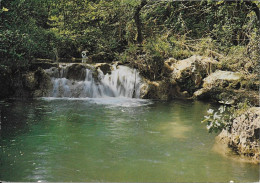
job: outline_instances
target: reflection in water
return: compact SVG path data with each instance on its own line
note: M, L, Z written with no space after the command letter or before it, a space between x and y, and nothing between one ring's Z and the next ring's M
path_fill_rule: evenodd
M159 126L159 131L161 131L161 133L166 134L164 135L170 136L174 138L183 139L188 138L188 134L186 133L190 133L192 129L191 127L186 125L180 124L176 122L170 122L168 123L163 123L160 128Z
M259 174L258 170L259 166L233 161L223 157L212 151L214 140L214 134L209 134L200 122L210 105L198 102L185 102L177 101L170 103L131 99L118 99L114 100L109 99L61 100L39 100L23 102L15 101L0 104L2 111L1 116L3 120L0 143L0 180L32 182L42 181L85 182L98 182L102 181L109 182L210 182L226 182L231 180L243 182L257 181Z

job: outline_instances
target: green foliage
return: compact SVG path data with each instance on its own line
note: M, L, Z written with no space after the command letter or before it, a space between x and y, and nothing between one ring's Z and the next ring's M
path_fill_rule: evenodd
M58 50L59 57L69 58L74 57L80 57L81 50L88 50L91 56L103 52L112 56L117 55L116 59L129 62L138 60L142 51L147 56L143 64L148 64L146 68L153 68L152 72L160 72L162 60L171 57L178 59L183 59L195 54L210 56L222 61L222 68L235 71L241 68L253 68L252 73L257 73L256 66L259 59L259 29L254 5L260 6L257 1L248 2L240 1L231 2L223 1L159 1L147 0L147 4L140 9L141 32L143 39L141 46L137 44L137 27L134 19L135 13L141 2L137 0L116 0L112 1L100 0L84 0L80 1L60 0L14 0L10 1L1 1L1 7L0 15L1 25L0 29L1 33L1 65L18 67L30 62L34 58L53 58L53 49Z
M34 1L36 0L22 1L15 0L13 1L6 1L2 2L4 7L7 7L8 11L2 12L0 15L1 21L2 23L0 29L0 53L1 57L0 66L3 68L10 68L14 70L27 67L33 58L47 58L51 57L52 49L52 45L55 40L55 36L50 31L46 30L47 26L48 16L43 1Z
M214 132L216 133L223 130L224 129L229 131L231 129L233 122L234 119L243 113L247 112L246 111L250 106L250 105L247 100L243 103L240 103L235 106L229 107L225 104L219 107L218 110L209 109L207 112L207 116L204 116L205 119L201 122L207 124L207 128L209 132L210 133Z

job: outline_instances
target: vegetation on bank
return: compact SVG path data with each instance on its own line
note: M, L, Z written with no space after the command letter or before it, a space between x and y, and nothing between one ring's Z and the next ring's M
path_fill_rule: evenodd
M204 120L201 122L207 124L207 128L210 133L215 132L215 133L220 132L224 129L230 132L234 119L246 112L250 107L251 106L249 102L247 101L243 103L238 103L237 105L233 106L229 106L229 104L225 104L220 106L217 110L211 109L208 110L206 116L204 116Z
M258 79L257 74L259 70L259 48L260 40L259 30L260 20L259 11L260 3L256 1L212 1L208 0L196 1L165 1L143 0L85 0L81 1L59 0L29 0L25 1L17 0L2 0L0 4L0 74L5 81L10 80L10 74L28 70L31 63L37 58L42 58L56 60L63 58L71 59L81 57L81 51L88 50L88 56L93 62L118 60L122 62L129 62L143 73L151 80L161 80L167 77L162 72L165 59L172 57L178 60L184 59L194 55L201 55L211 57L219 61L219 69L243 72L244 78L252 83Z
M90 55L103 53L103 57L123 61L135 60L137 55L143 53L150 55L149 64L153 64L170 57L181 59L186 58L194 54L206 55L222 61L221 68L226 69L237 70L244 67L250 72L255 72L256 61L259 57L259 30L259 11L260 3L256 1L210 1L206 0L178 2L145 0L86 0L80 1L58 0L29 0L25 1L17 0L3 0L1 4L0 16L1 20L0 34L1 70L5 67L23 67L35 58L45 58L54 59L56 54L61 58L80 57L81 50L88 50Z

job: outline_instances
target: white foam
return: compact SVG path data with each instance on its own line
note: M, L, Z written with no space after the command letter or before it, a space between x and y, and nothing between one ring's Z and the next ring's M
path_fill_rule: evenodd
M53 89L47 97L55 97L62 98L66 97L73 98L98 98L115 97L140 98L140 89L142 85L142 80L140 76L138 70L130 68L126 66L118 66L117 68L114 64L112 69L111 74L104 75L102 71L98 68L98 78L95 79L93 76L93 71L89 69L86 69L85 81L78 81L66 79L67 71L67 66L71 65L66 65L60 69L59 73L55 70L48 70L48 72L52 77Z

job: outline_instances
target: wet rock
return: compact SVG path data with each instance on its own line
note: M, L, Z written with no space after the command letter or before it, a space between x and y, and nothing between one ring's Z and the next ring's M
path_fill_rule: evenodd
M55 67L52 67L48 69L45 69L45 72L51 77L56 77L57 78L61 77L60 74L61 76L60 72L60 68L58 67L59 68Z
M49 92L52 87L51 79L49 75L42 69L39 69L34 73L35 87L36 88L32 89L33 93L33 97L38 97L47 96Z
M19 98L26 98L41 97L46 95L49 91L49 90L52 86L51 82L51 78L49 76L43 69L39 68L36 71L32 72L32 71L24 73L18 73L14 75L13 76L11 86L11 91L13 91L12 97Z
M109 74L111 74L111 65L106 63L98 63L100 64L96 64L95 67L97 70L99 68L103 73L104 75Z
M73 64L67 67L67 71L66 78L68 79L80 81L83 80L81 81L85 80L86 74L86 66L81 64Z
M23 86L28 89L31 90L35 89L36 82L37 82L35 78L34 72L30 72L28 73L23 75Z
M255 163L260 163L260 153L259 144L260 122L260 107L254 107L249 109L234 119L230 130L223 130L216 138L217 142L223 143L226 147L230 148L238 154L244 158L245 158Z
M175 84L173 84L169 81L150 81L146 80L145 90L143 90L142 94L143 92L142 98L147 99L151 99L166 100L170 100L176 98L187 98L187 91L181 92L179 86Z

